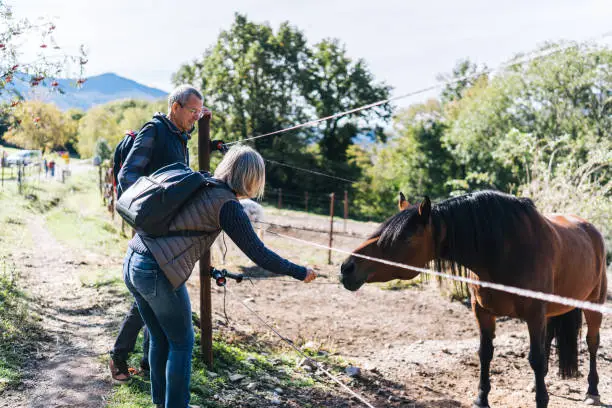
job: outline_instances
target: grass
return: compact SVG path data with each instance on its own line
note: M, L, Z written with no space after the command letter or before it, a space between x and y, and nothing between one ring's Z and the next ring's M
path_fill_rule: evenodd
M409 280L402 280L398 279L383 283L378 286L384 290L401 290L422 288L423 284L426 279L423 278L422 275L419 275L413 279Z
M29 215L29 208L31 202L16 194L16 192L10 191L5 185L5 190L0 192L0 255L5 257L11 254L13 248L26 247L30 247L33 242L32 234L27 233L26 226Z
M36 316L30 313L27 296L18 286L18 276L15 269L4 259L0 262L1 269L0 274L0 393L6 389L16 386L21 382L23 373L22 367L35 353L37 349L36 344L43 339L43 332Z
M66 187L65 195L62 199L62 205L49 211L46 216L47 226L56 238L63 243L77 250L88 250L103 254L109 257L120 257L124 255L128 239L120 234L120 226L118 217L113 221L107 211L103 208L101 198L97 187L97 174L92 171L87 173L76 175ZM69 228L78 224L79 228Z
M298 366L301 357L295 352L276 349L269 345L259 342L256 338L237 333L216 333L213 344L213 367L209 370L202 362L200 351L200 333L196 328L196 343L192 360L191 403L201 407L214 408L265 405L274 397L274 388L281 388L284 394L294 394L309 388L321 388L320 384L314 381L311 375ZM118 385L107 406L109 408L142 408L151 406L149 381L140 377L134 377L129 383ZM347 364L345 361L314 348L303 348L304 353L322 362L332 371L341 372ZM137 343L137 352L132 355L129 365L138 366L141 351L142 336ZM229 377L238 374L244 376L240 381L231 381ZM247 392L247 386L250 382L256 385Z
M100 195L97 189L97 175L94 170L69 178L65 184L36 179L23 184L21 196L17 194L16 184L6 184L4 190L0 194L0 201L2 208L0 215L0 237L22 246L33 242L14 242L30 238L26 234L22 234L23 227L31 213L43 214L49 229L58 240L76 250L91 250L109 256L122 256L127 245L127 238L119 235L120 225L119 220L112 221L102 206Z
M87 270L79 275L79 279L83 287L99 289L107 287L111 287L117 289L123 289L126 296L130 295L123 281L122 272L121 268L111 267L113 268L95 268L94 271Z

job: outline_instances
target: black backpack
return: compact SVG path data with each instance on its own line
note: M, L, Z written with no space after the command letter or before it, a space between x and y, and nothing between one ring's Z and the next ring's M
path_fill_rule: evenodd
M150 175L141 177L123 193L117 202L116 209L123 219L140 234L151 237L172 236L200 236L207 233L203 231L169 231L170 223L185 203L199 190L207 186L225 186L225 184L214 179L207 173L196 172L183 163L177 162L159 169Z
M138 133L142 132L147 126L158 126L158 121L153 120L146 123L142 127L140 131L136 132L132 130L127 130L122 140L119 142L114 151L113 158L113 181L117 196L117 200L123 193L119 184L118 179L119 172L129 153L132 148L135 139Z

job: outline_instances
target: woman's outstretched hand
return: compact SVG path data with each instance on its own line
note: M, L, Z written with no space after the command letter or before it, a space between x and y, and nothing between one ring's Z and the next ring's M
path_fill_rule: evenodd
M307 268L307 274L304 280L305 283L308 283L314 280L317 276L316 272L311 268Z

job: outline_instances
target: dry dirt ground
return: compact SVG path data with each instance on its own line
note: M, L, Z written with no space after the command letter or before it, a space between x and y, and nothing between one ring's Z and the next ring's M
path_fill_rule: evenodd
M413 406L406 402L394 402L394 397L411 399L418 407L470 407L476 394L479 375L478 345L479 335L476 322L468 305L443 297L436 282L426 283L419 287L401 290L383 290L378 285L367 285L355 293L349 292L336 282L343 255L333 254L333 266L326 265L327 251L309 247L266 232L265 243L296 262L308 260L325 276L308 285L286 278L271 277L248 262L229 241L227 269L259 276L253 283L229 284L230 292L227 296L226 311L232 325L249 328L258 332L268 333L237 300L245 300L288 338L319 342L324 348L355 362L360 367L382 374L391 383L381 386L378 392L390 397L383 406ZM529 342L526 324L516 319L498 318L495 355L491 365L492 387L490 402L492 407L534 407L535 403L531 387L533 375L527 359ZM550 371L547 380L550 396L550 408L580 407L587 387L588 354L584 340L586 325L580 344L580 378L562 381L556 374L556 356L552 356ZM598 362L602 405L612 404L612 317L604 318ZM310 228L328 228L330 221L322 217L306 217L296 213L274 210L265 217L268 222ZM273 228L270 230L327 245L327 235ZM216 288L213 297L214 315L218 322L223 321L223 290ZM348 234L366 235L375 229L375 224L349 223ZM334 246L351 250L361 242L360 238L335 237ZM189 284L195 295L199 285L195 276ZM342 232L343 225L339 221L334 228Z
M283 334L297 342L308 341L320 344L321 348L351 361L364 370L367 385L357 380L350 384L356 389L365 392L376 407L469 407L476 393L478 376L478 335L476 323L465 304L449 301L441 295L434 283L403 290L383 290L377 285L368 285L355 294L347 291L337 284L338 267L343 257L334 254L332 266L326 265L327 252L277 237L268 231L264 242L291 260L316 266L323 277L308 285L288 278L270 277L255 267L228 242L227 268L234 272L244 272L257 277L253 282L229 283L226 306L230 326L247 333L256 333L264 339L276 341L276 337L258 322L238 301L244 300ZM32 219L28 230L39 243L36 252L24 250L13 254L13 261L24 269L25 285L47 330L48 340L40 351L40 360L31 364L24 387L3 394L0 407L103 407L111 387L103 358L113 340L112 335L126 310L125 303L117 305L112 292L102 295L93 288L83 287L78 276L89 268L119 268L121 259L106 259L92 253L74 253L57 242L44 227L41 219ZM527 360L528 342L526 324L516 320L499 319L492 371L491 406L496 407L534 407L534 395L529 389L533 374ZM553 367L547 379L551 396L550 408L580 407L586 387L587 352L582 340L580 357L582 376L575 380L559 380ZM603 403L612 403L612 317L604 319L599 360L600 390ZM329 222L322 218L292 218L292 214L272 211L268 221L294 225L325 228ZM216 287L213 291L213 319L216 327L225 327L223 290ZM194 310L199 308L198 278L195 272L189 283ZM303 232L289 234L321 243L327 243L325 235ZM334 245L349 249L357 245L360 239L339 237ZM349 230L362 235L371 231L375 224L351 224ZM346 403L332 406L361 406L347 395Z

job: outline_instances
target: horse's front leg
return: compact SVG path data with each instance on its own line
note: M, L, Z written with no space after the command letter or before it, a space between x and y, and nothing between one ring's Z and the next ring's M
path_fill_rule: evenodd
M536 402L537 408L545 408L548 406L549 398L545 382L545 378L547 371L548 359L546 353L546 320L544 310L544 306L534 314L527 321L530 338L530 344L529 361L535 376Z
M490 365L494 351L493 340L495 336L496 317L481 307L473 300L472 306L478 322L480 330L480 346L479 350L480 366L480 377L478 397L474 402L474 408L489 408L488 397L491 388L490 381Z

